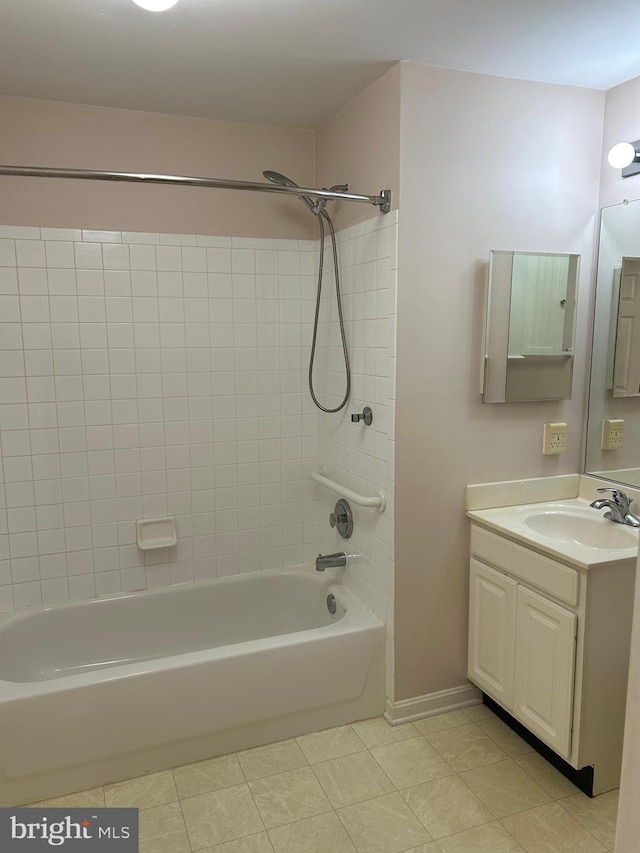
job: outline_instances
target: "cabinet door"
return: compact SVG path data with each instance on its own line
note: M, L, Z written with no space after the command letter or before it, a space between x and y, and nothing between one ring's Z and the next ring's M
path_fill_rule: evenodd
M577 618L575 614L519 585L517 595L517 614L514 715L528 728L563 757L568 757L571 749L571 728L574 688L575 642Z
M516 611L516 581L472 559L470 573L470 600L468 678L505 708L511 711L513 700L515 623Z

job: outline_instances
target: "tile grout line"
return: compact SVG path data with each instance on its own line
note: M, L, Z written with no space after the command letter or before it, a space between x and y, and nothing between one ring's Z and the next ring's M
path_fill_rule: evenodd
M263 828L263 831L267 833L271 844L271 839L268 834L268 830L266 826L265 822L261 813L250 785L247 780L245 783L251 797L254 807L255 808ZM240 836L245 838L248 836Z
M578 823L604 847L604 843L590 830L579 816L574 814L566 808L561 800L557 800L558 804L563 808L565 812L575 819ZM616 824L617 822L617 811L616 813ZM565 797L564 800L568 799L570 797Z
M554 801L527 809L504 817L498 820L500 823L507 832L509 832L508 828L504 825L503 821L516 816L520 816L536 810L540 808L556 805L561 805L559 801ZM577 823L583 829L598 843L604 848L604 844L597 839L586 827L565 809L562 810Z
M522 752L519 756L513 755L509 755L500 745L495 738L494 738L489 734L485 732L481 729L485 735L491 739L496 745L502 749L511 761L515 764L533 780L547 795L551 797L553 802L558 801L542 784L535 779L531 773L530 773L516 761L514 760L522 755L532 754L539 755L535 750L531 749L531 753L529 752ZM517 733L513 732L516 737L521 737ZM485 720L492 720L488 716ZM576 788L576 792L580 792L580 789ZM483 722L481 720L477 722ZM523 743L527 743L524 740ZM571 796L570 794L566 796Z
M378 794L338 807L333 805L326 790L322 784L321 780L316 775L314 771L314 776L331 805L334 811L338 812L338 808L347 808L353 805L356 805L376 799L382 796L386 796L389 794ZM390 784L394 787L394 791L387 793L400 793L393 782L384 772L384 771L380 766L380 769L388 780ZM343 758L347 756L339 756ZM313 772L313 766L311 768Z
M500 819L498 819L498 822L500 826L510 837L514 839L515 843L517 843L522 850L524 851L524 849L513 833L505 826L504 825Z
M339 811L335 808L335 812L339 821L347 836L358 853L361 853L360 849L356 843L355 839L351 834L342 817Z
M182 805L182 800L180 797L174 773L172 768L172 776L176 789L176 793L179 799L177 800L180 810L187 840L189 846L189 850L193 852L193 847Z
M551 797L550 802L542 805L550 805L557 802L562 806L561 799L567 799L569 795L565 797L560 798L556 798L547 790L529 773L515 761L515 756L508 754L501 746L496 739L479 727L478 723L483 721L481 720L478 721L473 721L473 724L478 728L504 752L507 757L504 761L508 760L510 761L526 773L532 780L536 784L542 789L547 796ZM467 771L454 771L454 773L459 780L479 799L482 804L490 813L494 815L495 821L499 822L503 829L509 833L509 835L513 835L502 822L503 818L501 818L488 806L484 803L466 783L464 779L463 779L460 774ZM564 811L576 820L598 843L602 844L598 838L589 830L579 818L575 816L567 809L563 807ZM522 814L527 811L533 811L531 810L541 807L539 806L534 806L529 809L524 809L520 811L512 813L514 815L518 814ZM436 732L432 733L436 735L440 731L447 731L461 727L459 726L451 726L441 729ZM496 762L491 762L488 764L478 765L478 767L487 767L502 762L498 761ZM427 741L429 743L427 736L421 732L420 733ZM480 824L479 826L485 826L489 823L491 823L494 821L489 821L484 824ZM437 751L438 751L434 744L429 744ZM491 717L487 717L486 720L491 720ZM471 770L479 768L468 768ZM579 793L579 789L576 789L577 793ZM513 815L507 815L509 816L504 817L510 817ZM443 838L450 837L448 836L444 836ZM529 753L521 753L524 755ZM446 761L442 755L441 757ZM517 843L518 843L514 836L513 836ZM456 832L451 834L457 834ZM410 786L413 787L418 787L416 786Z
M355 806L378 798L381 796L388 796L392 793L399 794L402 800L412 813L417 821L419 822L431 838L431 834L422 822L403 796L403 792L419 786L425 783L419 783L402 788L398 787L386 773L371 750L379 748L377 747L369 747L365 746L362 750L358 749L356 752L348 753L344 755L339 755L332 759L326 759L315 764L311 764L298 743L295 737L292 741L296 743L305 760L305 765L297 768L292 768L293 771L298 770L302 770L308 767L311 769L313 776L329 802L329 810L317 814L310 817L317 817L321 815L336 814L347 836L357 849L358 849L341 816L337 807L333 805L329 799L326 791L314 771L314 767L323 764L343 758L348 758L349 756L358 755L365 751L369 752L383 774L388 780L394 790L386 794L378 795L351 803L347 806L341 807L343 810L351 806ZM452 771L452 775L457 777L463 784L467 788L473 793L486 809L490 813L494 815L494 819L487 821L482 824L478 824L478 827L482 826L486 826L491 823L497 822L504 831L518 843L514 836L502 822L513 815L506 816L503 818L498 818L495 814L492 809L485 805L461 777L460 773L467 771ZM590 837L604 848L604 843L599 840L584 824L579 818L575 816L562 804L561 800L565 800L569 798L567 796L556 799L541 785L540 786L547 796L551 797L551 802L541 805L551 805L555 803L559 803L564 812L586 831ZM228 755L235 755L242 777L250 792L253 802L261 821L263 827L263 831L266 832L269 843L273 848L270 831L265 825L252 792L243 767L237 757L238 753L231 753ZM187 829L186 822L182 805L182 798L179 793L175 777L175 770L179 768L172 768L171 771L173 783L174 782L177 800L180 804L180 808L190 850L194 853L193 849L193 845ZM441 837L441 839L432 839L438 850L442 851L442 848L438 842L455 835L459 834L460 831ZM270 774L258 780L251 781L260 781L268 779L283 773L292 772L291 770L285 770L274 774ZM411 737L396 741L392 741L391 744L379 744L379 747L389 746L395 743L404 743L405 741L417 739ZM288 821L280 826L289 826L309 819L311 818L300 818L294 821ZM540 808L540 806L533 806L532 808L524 809L519 812L515 812L514 815L519 815ZM102 797L106 803L106 786L100 786ZM513 756L507 755L507 760L509 760L518 767L521 767L515 761ZM214 790L222 790L226 788L234 787L237 783L233 785L227 785ZM486 765L479 765L479 767L487 767L500 762L491 762ZM239 838L246 838L252 835L260 834L253 832L248 835L239 836ZM535 783L536 780L525 770L526 775L531 777ZM447 777L436 777L436 779L427 781L437 781L438 778L449 778ZM190 764L196 765L200 763L196 761ZM443 759L444 763L448 765L447 761ZM422 733L418 732L419 735L423 737ZM206 794L215 792L203 792ZM164 805L169 805L172 803L165 803ZM180 765L183 767L190 765ZM187 796L183 799L189 799ZM327 732L332 730L326 729ZM197 848L200 850L205 848ZM413 848L405 848L409 850ZM153 809L153 806L148 807ZM276 826L271 829L276 829ZM354 729L350 726L352 730Z

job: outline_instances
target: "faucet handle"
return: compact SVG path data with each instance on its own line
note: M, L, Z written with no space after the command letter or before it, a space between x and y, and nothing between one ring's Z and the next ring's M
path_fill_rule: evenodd
M627 496L624 492L618 489L610 488L598 488L597 493L611 493L613 497L614 502L626 510L628 510L631 503L631 498Z

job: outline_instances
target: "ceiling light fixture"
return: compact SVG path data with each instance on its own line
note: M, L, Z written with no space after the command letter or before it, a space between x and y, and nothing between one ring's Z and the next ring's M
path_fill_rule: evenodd
M159 12L165 11L175 6L178 0L133 0L137 5L148 11Z
M619 143L613 146L608 153L608 162L612 167L622 169L622 177L628 177L640 173L640 140L637 140L632 143L624 142Z

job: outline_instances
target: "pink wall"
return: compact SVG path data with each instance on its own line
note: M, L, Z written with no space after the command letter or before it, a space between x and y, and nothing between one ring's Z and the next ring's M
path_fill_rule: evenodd
M397 433L396 560L396 700L461 685L465 680L468 558L468 526L463 514L463 490L466 483L580 471L587 363L587 322L598 187L604 93L493 77L403 62L378 79L317 130L315 164L312 132L0 97L0 163L179 173L259 180L265 167L283 171L300 183L327 185L348 181L354 191L372 192L391 187L396 208L401 191ZM482 405L477 389L482 307L480 293L482 270L491 249L577 252L583 256L574 399L564 403ZM0 178L0 223L298 238L315 236L314 222L299 202L265 194ZM569 424L569 451L561 457L543 457L540 450L543 421L566 420ZM334 204L339 228L378 215L373 207Z
M300 184L314 183L314 133L304 130L254 125L0 96L0 163L20 165L192 175L263 182L262 169L284 171ZM267 194L219 190L6 177L0 177L0 223L6 224L179 233L186 233L304 239L315 236L313 220L298 200Z
M464 516L464 486L469 483L552 475L581 470L587 369L588 331L594 240L597 216L604 92L494 77L402 62L401 197L399 248L397 409L396 416L396 701L465 684L468 574L468 523ZM478 390L483 271L491 249L579 253L582 257L573 399L561 402L483 405ZM545 457L541 451L544 421L567 421L569 428L569 451L559 457Z
M615 848L618 853L636 853L640 834L640 813L638 809L638 799L640 795L640 753L637 747L640 737L640 585L636 581L629 678L624 745Z
M323 187L347 182L354 193L375 194L384 189L392 189L392 209L399 207L400 133L400 96L401 64L396 64L316 129L316 184ZM364 204L334 202L328 209L334 213L337 226L343 228L379 215L377 207Z
M610 148L618 142L631 142L640 138L640 76L607 91L606 96L600 190L600 207L617 204L626 199L636 199L640 197L640 175L622 179L620 169L614 169L608 164L607 155Z
M620 853L636 853L640 832L640 817L637 806L640 789L640 764L637 747L640 730L640 585L636 583L636 589L629 686L622 774L616 841L616 850ZM607 160L607 152L613 144L622 141L633 141L640 138L640 76L607 91L604 124L600 201L602 207L619 203L625 199L636 199L640 197L640 175L622 179L620 171L609 166Z

